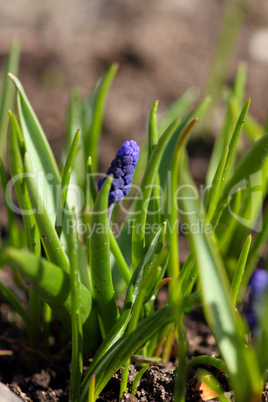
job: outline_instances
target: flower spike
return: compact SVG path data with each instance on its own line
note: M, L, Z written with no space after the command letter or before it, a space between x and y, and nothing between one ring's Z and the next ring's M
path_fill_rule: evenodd
M128 195L130 191L134 173L136 168L139 157L140 148L134 140L129 141L125 141L122 146L117 152L115 159L111 162L111 166L109 168L106 173L106 177L99 180L98 183L98 189L99 191L108 175L113 175L113 179L109 196L109 205L122 201L126 195Z

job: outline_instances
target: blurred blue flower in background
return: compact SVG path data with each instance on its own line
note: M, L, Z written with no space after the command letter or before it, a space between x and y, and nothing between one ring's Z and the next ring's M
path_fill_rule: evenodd
M258 322L260 317L261 317L264 310L265 295L268 291L268 272L263 269L256 269L250 279L249 284L249 293L248 300L243 310L247 320L249 328L253 335L256 335L256 331L258 327Z

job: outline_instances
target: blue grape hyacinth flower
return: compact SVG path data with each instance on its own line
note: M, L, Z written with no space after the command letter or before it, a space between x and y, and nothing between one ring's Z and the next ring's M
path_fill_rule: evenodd
M117 203L123 200L124 196L128 195L130 191L134 173L136 168L139 157L140 148L134 139L129 141L125 141L122 146L117 152L115 159L112 161L111 165L107 171L106 176L113 174L113 179L109 196L109 205ZM98 191L102 187L103 183L106 179L106 177L98 180Z
M244 313L246 317L248 324L250 330L253 335L257 335L258 331L258 323L259 319L262 315L264 306L265 295L268 291L268 272L263 269L256 269L250 279L249 284L249 291L248 300L244 308Z

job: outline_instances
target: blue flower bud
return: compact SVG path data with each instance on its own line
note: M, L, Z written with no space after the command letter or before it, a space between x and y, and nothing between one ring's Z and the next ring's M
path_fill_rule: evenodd
M123 200L124 196L128 195L130 191L134 173L136 168L139 157L140 148L134 140L125 141L122 146L117 152L115 159L111 163L111 165L107 171L106 176L113 174L113 179L110 193L109 194L109 204L117 203ZM98 191L101 188L103 183L106 179L106 177L98 180Z

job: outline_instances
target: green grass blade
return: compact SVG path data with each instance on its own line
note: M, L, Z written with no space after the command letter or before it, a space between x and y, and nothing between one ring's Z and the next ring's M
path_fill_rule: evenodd
M267 379L267 373L268 355L268 351L266 346L268 341L268 324L267 320L268 308L268 300L267 293L266 291L262 301L261 311L259 311L258 318L258 329L257 329L259 333L256 340L255 352L257 355L260 368L263 378L266 383ZM260 305L257 306L260 307Z
M260 374L256 368L253 374L249 367L249 353L245 347L240 325L234 311L230 295L231 291L226 272L216 248L210 237L199 227L199 230L194 233L190 231L189 237L195 254L198 267L202 293L204 304L204 309L207 321L216 339L219 350L224 359L228 369L228 374L236 395L237 401L243 401L248 400L250 394L252 398L259 394L261 383ZM191 197L186 200L182 197L183 210L187 213L183 216L189 225L194 224L200 225L201 219L198 203ZM184 170L182 179L184 183L189 183L188 172ZM252 364L257 368L257 362L253 359ZM189 195L185 186L185 196ZM196 211L195 215L192 211Z
M198 274L195 259L195 257L192 251L191 251L180 272L174 284L174 288L181 297L184 297L190 294L190 293Z
M55 224L55 229L57 233L59 238L60 238L61 233L63 225L63 216L64 210L66 203L69 185L74 164L76 155L77 153L80 135L80 130L77 130L72 143L69 150L64 167L61 183L61 189L57 207L57 214Z
M84 130L83 129L83 100L81 94L76 90L71 91L70 99L67 114L67 120L66 141L63 154L61 159L63 162L66 158L74 138L75 133L80 129ZM80 136L79 148L77 153L77 157L75 160L72 175L72 181L77 184L82 188L84 188L85 180L85 168L86 164L85 155L83 148L82 134Z
M187 367L186 363L187 353L187 343L183 320L183 315L182 311L177 311L178 321L177 319L178 325L177 323L178 333L178 339L177 341L179 346L178 349L178 361L176 373L177 374L177 378L175 390L175 402L185 402L186 396L186 385Z
M95 301L101 325L101 330L104 338L116 322L118 316L118 312L115 300L112 281L110 265L109 227L108 224L108 197L112 181L112 176L109 176L105 181L97 197L90 223L90 231L91 235L90 240L90 248L89 252L90 256L90 270L93 300Z
M17 210L12 201L11 194L8 202L14 211L22 215L28 248L39 255L41 251L40 235L37 227L35 219L32 213L32 207L29 196L24 176L24 168L19 143L20 131L16 117L12 112L9 112L10 124L9 155L9 167L13 184L19 204L20 210Z
M79 265L78 255L79 251L78 246L79 242L75 224L75 228L71 228L69 237L70 261L71 299L71 317L72 339L72 349L71 368L71 372L69 394L69 401L76 401L79 399L83 365L83 335L79 304L80 304L79 297L79 280L78 276L79 274L78 263ZM72 219L76 222L74 211L72 214Z
M118 69L118 63L113 63L105 75L100 81L97 85L91 101L92 111L91 109L92 119L89 132L86 132L82 135L85 135L84 142L84 148L86 153L85 158L89 155L94 157L92 164L92 168L93 172L96 172L98 164L98 157L99 141L102 128L103 121L103 117L105 105L108 92Z
M92 375L89 386L88 397L88 401L86 402L95 402L95 381L96 379L94 375Z
M19 41L15 39L12 43L10 53L3 70L3 75L2 88L0 96L0 159L4 161L6 156L7 129L8 127L8 110L13 108L14 96L15 95L14 90L8 78L8 72L11 72L16 75L18 73L20 53L20 46Z
M134 270L139 264L142 258L145 236L145 225L148 206L158 168L165 149L170 139L176 130L179 124L178 119L172 123L160 139L152 154L145 171L143 179L140 188L141 197L136 198L133 215L132 245L132 266Z
M149 364L145 364L143 368L142 367L136 375L132 385L131 393L132 395L136 395L138 385L140 380L144 374L148 369L149 368Z
M262 137L267 131L264 127L262 127L254 117L250 114L248 114L246 122L244 127L245 131L250 139L255 140L256 140Z
M33 170L30 158L28 153L26 151L24 158L24 162L26 177L26 182L32 207L32 212L34 215L41 237L42 243L49 261L54 263L61 268L66 271L69 269L69 263L56 232L54 226L51 221L49 217L40 194L37 181L36 176Z
M131 277L130 269L127 264L119 246L110 228L109 230L110 248L113 255L118 268L121 275L127 285L129 284ZM97 197L97 193L95 185L93 180L91 164L91 157L88 158L87 173L87 180L86 211L85 215L89 215L86 222L90 222L89 216L90 206L90 197L94 204Z
M15 247L18 247L20 243L20 234L16 219L14 212L9 206L7 202L6 197L4 197L4 201L5 205L6 213L8 220L8 232L11 245ZM0 161L0 178L2 186L3 192L3 194L6 194L6 191L8 186L8 182L4 167L1 158Z
M168 127L177 117L178 116L182 116L186 113L188 113L188 111L193 105L199 95L200 91L197 87L191 87L185 91L179 98L174 101L165 113L159 124L159 132L161 136Z
M220 161L220 158L223 153L226 146L229 146L230 140L233 133L235 127L235 123L233 120L232 105L234 101L234 97L228 97L227 102L226 111L223 120L222 126L219 133L216 138L215 141L209 163L206 176L206 185L210 185L212 182L216 171Z
M219 191L223 177L223 174L227 158L229 151L229 147L226 147L224 151L221 159L218 166L214 177L206 200L207 218L207 222L210 222L216 209L219 197Z
M82 384L81 395L80 400L81 402L86 400L90 379L93 374L96 376L96 384L95 399L98 396L111 377L132 354L133 354L162 328L171 323L174 319L174 305L169 305L157 311L149 317L141 322L139 324L136 330L130 334L126 334L121 337L113 347L109 349L99 362L92 372L90 369L85 379Z
M41 257L28 252L19 250L12 248L8 248L5 253L6 259L11 266L19 270L24 278L30 285L34 286L35 290L47 303L51 308L55 314L62 322L71 334L71 314L72 310L71 295L71 278L70 274L48 261ZM84 341L84 348L86 352L89 348L89 340L94 332L90 313L92 304L91 294L86 287L80 283L78 284L79 302L79 307L80 315L83 326L83 330L87 337Z
M161 195L160 180L159 173L157 173L154 186L148 207L147 223L151 228L154 223L159 224L161 220ZM157 114L157 110L159 101L155 101L153 105L151 110L149 122L148 141L148 154L147 159L148 157L147 163L148 163L152 153L158 142L158 133Z
M247 80L247 64L243 62L241 62L238 66L234 82L233 93L237 101L238 107L242 107L243 102L245 95Z
M19 117L20 123L25 141L27 150L29 152L33 166L34 171L38 176L38 187L42 200L44 200L46 208L52 223L54 224L56 218L57 204L57 189L60 184L60 174L54 157L49 144L46 138L42 128L35 114L29 101L19 80L14 75L9 74L17 89L17 98Z
M157 111L159 102L158 100L154 102L154 103L151 110L149 122L149 132L148 151L148 161L154 148L157 145L158 141L158 135L157 116Z
M182 120L180 125L176 131L176 135L173 136L166 147L160 164L159 173L162 190L167 186L168 172L170 171L171 155L173 155L174 150L177 142L178 137L188 124L195 118L200 119L207 110L211 102L211 98L206 96L202 102Z
M231 191L234 192L236 188L241 187L241 181L243 184L245 179L249 179L251 175L253 175L262 169L263 164L267 157L268 153L268 134L265 134L264 136L255 142L249 150L243 157L240 161L236 168L234 173L226 183L221 198L222 201L229 195Z
M245 274L242 281L243 286L246 286L253 272L256 267L259 260L266 246L268 237L268 209L266 208L260 227L258 227L258 232L254 237L252 246L250 251L249 252L248 260L246 266Z
M240 255L237 264L233 278L232 283L233 302L233 306L236 307L237 301L238 296L243 277L247 260L251 244L252 236L253 235L249 235L247 238Z
M18 299L14 294L13 292L12 292L5 286L0 282L0 291L5 298L11 305L18 314L20 315L24 322L27 328L29 324L29 318L28 314L24 308L21 303Z
M131 279L131 273L129 268L126 262L119 246L110 228L109 230L110 249L113 255L119 271L126 284L127 285L128 285Z
M123 334L131 316L133 306L137 297L139 290L139 286L144 276L145 268L155 260L163 246L165 230L166 230L166 225L164 222L160 227L156 234L151 238L149 244L146 245L146 250L143 262L135 271L133 274L127 290L123 308L120 316L113 327L105 338L94 359L90 366L90 370L93 370L102 356L106 353ZM155 264L163 265L166 255L164 251ZM86 375L85 380L88 379L88 375Z
M195 357L190 360L187 365L188 368L194 368L199 366L206 365L214 367L221 371L225 373L227 373L227 367L224 361L218 358L206 355L202 355Z
M227 157L225 168L224 172L223 173L221 185L219 191L221 191L227 176L236 148L241 132L245 122L246 116L248 112L251 100L249 97L246 102L241 112L239 117L234 131L229 145L229 151Z
M230 400L225 397L224 392L220 384L213 374L212 374L208 371L202 368L197 371L196 376L198 380L201 384L205 384L208 387L209 391L214 391L216 394L217 400L220 402L230 402Z
M230 198L228 205L228 210L226 207L224 210L220 221L215 231L218 238L219 248L221 251L222 255L225 255L232 241L235 231L237 225L237 221L234 217L238 216L241 209L241 202L242 196L240 187L235 194ZM232 211L232 216L230 216L230 211Z
M9 159L9 166L13 184L19 203L20 209L19 213L22 215L28 248L36 254L40 256L41 250L40 236L35 219L32 213L32 207L27 188L21 154L24 150L24 146L19 126L16 117L9 111L10 124ZM29 320L28 331L31 344L33 347L37 347L39 341L40 329L41 307L41 300L34 290L30 288L29 293ZM10 196L8 201L9 205L15 211L11 196L9 191ZM7 192L5 198L7 202Z
M174 151L171 163L171 190L170 188L171 199L166 203L168 210L166 210L166 214L165 218L168 223L167 228L167 233L166 235L167 243L171 244L170 254L169 259L167 270L167 275L173 279L169 283L169 293L171 294L171 300L175 300L172 295L176 290L173 286L176 279L179 274L180 269L179 254L179 250L178 243L179 245L178 226L178 208L177 197L178 183L178 175L182 152L186 141L191 131L196 123L198 119L194 118L185 128L180 135L177 142L176 147Z

